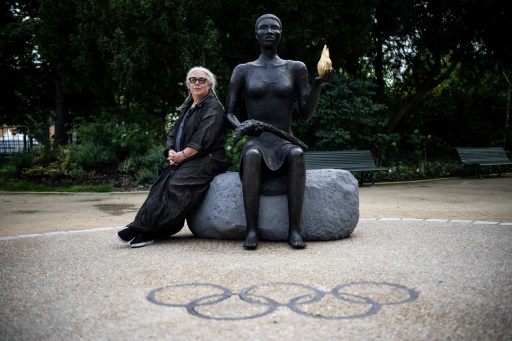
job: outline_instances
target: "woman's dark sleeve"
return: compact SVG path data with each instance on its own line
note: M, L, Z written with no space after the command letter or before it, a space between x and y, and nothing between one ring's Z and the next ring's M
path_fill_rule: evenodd
M198 129L193 134L187 146L201 152L217 148L222 145L225 138L225 117L223 108L217 101L212 103L209 103L201 120Z
M175 148L175 136L178 120L173 127L169 133L167 137L166 143L166 147L163 152L165 158L166 157L167 159L168 155L168 151Z

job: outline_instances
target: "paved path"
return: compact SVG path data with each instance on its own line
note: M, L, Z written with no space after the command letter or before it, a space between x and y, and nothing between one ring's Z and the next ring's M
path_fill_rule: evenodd
M186 229L173 238L139 249L131 249L115 239L114 234L121 226L111 213L109 225L107 214L98 219L93 215L81 216L82 222L59 220L58 228L52 230L50 216L24 195L0 194L2 220L0 244L0 321L0 340L7 340L299 340L512 340L512 213L507 208L512 207L512 176L474 181L455 179L438 182L360 188L361 221L349 239L327 242L309 242L306 250L293 250L285 243L262 242L256 252L242 250L241 241L196 240ZM136 212L130 198L122 194L114 196L53 196L53 215L77 207L103 205L106 199L125 205L124 220ZM12 205L31 202L30 212L28 207L14 209ZM32 220L15 219L19 214ZM485 202L491 205L471 208ZM64 197L69 204L58 203ZM376 203L384 200L389 207Z

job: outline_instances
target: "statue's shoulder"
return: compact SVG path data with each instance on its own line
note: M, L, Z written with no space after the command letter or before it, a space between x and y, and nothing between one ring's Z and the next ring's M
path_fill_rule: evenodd
M293 69L296 70L306 69L306 67L305 63L301 62L302 61L290 60L285 61L288 63L288 67Z
M246 63L240 64L235 67L233 71L233 75L244 76L242 75L247 75L250 70L251 69L255 66L250 64L252 64L252 62L250 63Z
M287 68L291 74L292 74L296 77L302 77L307 76L307 68L304 62L293 60L287 60Z
M245 71L255 66L254 62L250 62L246 63L238 64L235 68L235 70L241 71Z

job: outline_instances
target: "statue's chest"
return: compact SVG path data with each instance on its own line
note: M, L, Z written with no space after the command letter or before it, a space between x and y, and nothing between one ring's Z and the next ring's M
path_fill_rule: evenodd
M246 93L249 98L260 98L264 97L275 98L285 98L293 95L293 79L287 72L287 67L275 67L271 68L259 67L250 72L246 81Z

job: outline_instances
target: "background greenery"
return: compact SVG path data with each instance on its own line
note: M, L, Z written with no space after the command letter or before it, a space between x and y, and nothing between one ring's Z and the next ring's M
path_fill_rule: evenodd
M323 45L328 44L337 76L333 84L325 87L316 113L309 122L294 121L294 134L309 145L311 150L371 149L378 165L389 167L391 172L379 175L382 181L457 175L461 168L454 151L455 146L501 146L512 152L511 129L509 122L512 60L512 41L505 38L512 21L512 4L495 0L431 0L359 1L321 0L283 1L213 0L209 1L151 0L23 0L0 2L0 125L29 125L31 134L46 146L33 155L21 154L13 167L19 173L60 172L80 182L92 168L114 167L117 171L134 175L140 182L152 182L164 165L161 153L167 133L185 96L184 76L190 67L203 64L218 76L217 92L221 100L225 99L232 70L236 65L256 59L260 51L254 36L254 22L263 13L275 13L283 22L283 38L279 51L281 58L305 61L312 83ZM236 169L239 146L233 146L228 134L228 152ZM48 127L55 124L55 140L50 140ZM73 132L79 137L77 143L69 143ZM244 109L241 105L239 115L244 118Z

